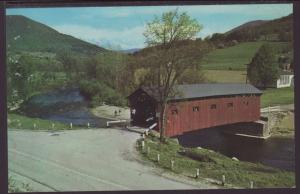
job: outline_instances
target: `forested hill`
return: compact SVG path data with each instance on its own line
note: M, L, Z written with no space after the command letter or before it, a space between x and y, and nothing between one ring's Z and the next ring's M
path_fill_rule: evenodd
M7 61L8 107L12 109L36 94L58 89L64 87L80 87L80 90L95 102L100 104L104 101L107 103L116 102L120 97L119 91L125 88L122 84L121 78L117 79L124 69L127 55L120 52L111 51L78 39L71 36L60 33L46 25L32 20L24 16L10 15L6 17L7 25L6 24L7 41Z
M230 34L238 31L247 29L256 27L266 23L267 22L269 21L266 20L256 20L248 22L247 22L232 29L225 33L227 35L229 35Z
M6 17L7 47L9 51L14 52L26 51L31 52L45 52L56 53L63 51L74 52L72 53L87 55L93 55L97 53L105 51L105 49L100 47L83 41L68 35L63 34L41 23L32 20L26 17L18 15L10 15Z
M270 41L291 41L293 37L293 14L280 18L272 20L261 20L251 21L236 27L227 32L223 34L219 33L216 33L212 35L211 39L215 41L231 41L235 40L240 42L249 41L269 40Z

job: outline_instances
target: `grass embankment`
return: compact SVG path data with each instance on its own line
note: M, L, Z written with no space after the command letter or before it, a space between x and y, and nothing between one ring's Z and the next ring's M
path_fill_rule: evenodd
M41 119L37 118L32 118L20 115L8 113L8 126L9 128L18 129L22 129L41 130L66 130L71 129L70 125L63 124L63 123L46 120ZM78 128L78 126L74 126L73 124L72 129L74 129Z
M294 102L294 89L293 87L290 87L286 88L275 88L263 90L263 94L261 97L261 107L275 106L278 105L293 104Z
M204 60L202 64L202 68L206 70L246 70L246 64L250 63L253 57L259 48L266 42L260 41L256 42L246 42L238 44L234 46L221 49L217 49L208 54L206 58ZM283 42L268 42L275 50L279 50L287 45L289 43Z
M167 171L171 171L174 173L186 176L186 177L195 178L195 181L201 181L201 178L206 178L216 180L220 184L222 180L222 176L225 175L225 186L232 187L250 188L250 181L253 181L255 189L256 188L291 187L295 185L295 174L292 172L288 172L283 170L277 169L259 164L234 160L211 150L194 148L184 148L171 139L167 139L166 143L160 144L158 138L151 134L145 138L145 146L143 150L141 147L142 138L138 140L138 150L142 155L143 158L152 162L157 166ZM196 179L196 169L200 170L200 178ZM174 160L174 168L171 170L171 160ZM160 154L160 159L157 163L157 154ZM150 153L147 153L148 147L150 147Z

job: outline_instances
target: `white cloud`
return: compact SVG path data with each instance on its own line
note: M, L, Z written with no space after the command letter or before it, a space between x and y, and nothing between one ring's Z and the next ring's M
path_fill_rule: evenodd
M291 4L250 4L240 5L236 4L238 5L214 5L194 6L187 6L186 9L190 14L237 14L258 15L268 15L279 14L284 13L282 14L290 13L291 10L292 12L293 5Z
M160 8L151 6L149 7L140 6L138 7L94 7L88 8L86 7L81 9L82 14L80 14L77 16L84 19L101 18L106 18L110 19L115 18L121 18L134 16L139 15L153 15L158 14L164 12L162 11L171 10L166 7L161 6Z
M101 46L109 44L114 45L119 45L123 49L127 49L144 47L144 40L143 33L145 29L145 26L138 26L131 28L125 28L121 30L96 28L94 27L82 25L57 25L52 27L61 33L67 34L75 37Z
M179 6L181 5L151 6L122 7L118 7L86 8L82 8L82 12L83 11L87 13L80 16L83 17L94 17L117 18L128 17L138 15L159 15L167 11L174 10L175 8L179 8L179 11L187 11L190 15L209 14L235 14L260 15L267 15L271 16L282 15L287 15L293 11L293 4L289 3L290 4L250 4L238 5L240 4L234 5L192 5L194 6L187 5Z

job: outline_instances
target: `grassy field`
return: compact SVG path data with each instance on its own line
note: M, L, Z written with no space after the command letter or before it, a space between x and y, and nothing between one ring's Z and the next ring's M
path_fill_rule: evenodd
M276 105L293 104L294 102L294 88L290 87L286 88L271 88L264 90L263 89L263 94L261 97L261 107L276 106ZM204 74L206 78L207 78L209 82L222 83L245 83L245 77L246 72L244 71L240 71L218 70L204 70Z
M250 63L257 50L265 43L261 41L262 42L247 42L238 44L238 45L222 49L217 49L210 53L208 55L204 60L202 64L203 69L210 70L230 70L228 69L237 70L245 70L246 68L246 64ZM270 42L268 43L272 45L272 47L276 49L276 50L281 48L282 47L287 45L287 43L283 42Z
M294 88L290 87L286 88L274 88L268 89L263 91L263 95L261 97L261 107L265 107L272 106L288 104L293 104L294 102Z
M138 142L138 149L144 159L152 162L157 166L165 170L191 178L198 180L205 178L216 180L216 184L221 184L223 175L225 175L225 187L233 187L250 188L250 182L253 181L254 188L266 188L291 187L295 185L295 173L290 172L258 164L240 161L235 161L230 158L213 151L212 150L192 148L184 148L168 138L166 143L160 144L158 138L150 134L145 140L145 146L143 150L141 147L141 138ZM200 178L196 178L196 169L200 169ZM171 166L171 160L175 162L172 170ZM157 154L160 154L160 159L157 163ZM148 147L150 147L150 153L147 153Z
M246 71L239 71L221 70L203 70L205 76L208 80L209 82L224 83L245 83L246 77Z
M15 114L8 114L8 126L9 128L20 129L42 130L66 130L71 129L70 126L59 122L55 122L47 120L45 120L37 118L32 118ZM72 130L73 129L79 128L76 126L72 126ZM36 124L35 126L33 125Z
M290 87L286 87L288 88L271 88L264 90L263 89L263 94L261 97L261 107L276 106L276 105L293 104L294 102L294 88ZM245 83L245 77L246 72L244 71L240 71L218 70L203 70L204 72L205 77L207 78L209 82L222 83Z

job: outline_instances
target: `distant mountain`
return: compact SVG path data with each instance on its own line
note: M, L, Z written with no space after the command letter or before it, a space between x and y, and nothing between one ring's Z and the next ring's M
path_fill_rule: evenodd
M134 49L120 50L120 52L128 54L132 54L141 50L141 48L132 48Z
M254 20L256 21L251 21L243 24L239 26L234 28L224 34L229 34L235 32L235 31L244 30L244 29L256 27L266 23L267 22L269 21L267 20Z
M227 32L223 34L216 34L212 36L214 41L229 41L236 40L241 42L246 41L257 41L261 40L280 41L291 41L293 38L293 14L280 18L272 20L259 20L251 21L234 28Z
M71 52L77 55L93 55L97 53L106 51L106 49L100 47L83 41L68 35L63 34L41 23L35 21L23 16L17 15L7 15L6 18L7 47L9 51L16 52L24 51L31 52L44 52L57 53L64 50Z
M266 22L264 25L261 25L257 27L257 30L263 34L280 34L281 32L292 33L293 31L293 14L290 14L290 15L277 19Z

